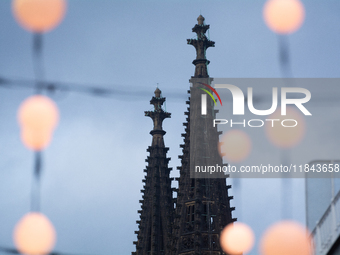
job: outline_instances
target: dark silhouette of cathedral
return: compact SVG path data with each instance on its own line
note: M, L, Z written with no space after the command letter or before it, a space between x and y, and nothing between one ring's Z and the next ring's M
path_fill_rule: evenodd
M152 137L152 144L146 150L150 153L146 160L148 164L145 170L146 174L144 181L143 194L141 202L140 218L137 222L139 230L134 232L137 234L136 249L132 254L137 255L219 255L224 254L220 247L219 240L220 233L226 225L237 220L231 217L234 208L230 207L230 201L232 197L228 196L228 189L232 187L226 184L226 176L218 176L222 178L202 178L194 175L190 162L198 162L203 165L211 162L224 164L218 153L217 146L219 133L216 128L205 124L214 119L217 111L213 109L213 103L208 101L207 113L202 119L200 101L202 90L198 89L202 83L210 84L213 79L209 77L207 67L209 62L206 58L206 50L210 47L214 47L214 42L209 40L206 35L209 25L204 25L204 18L200 15L197 23L191 30L197 34L197 39L188 39L187 43L194 46L196 50L196 59L192 62L195 66L195 74L190 78L191 87L189 91L188 109L185 113L186 117L185 127L184 144L180 145L182 149L181 164L178 168L180 172L180 177L176 179L178 183L178 189L172 188L170 174L171 168L167 167L170 159L166 155L169 148L165 147L163 137L166 133L162 128L163 119L170 118L171 114L163 110L162 106L165 100L161 95L161 91L157 88L150 102L154 106L154 110L145 112L145 116L152 118L154 127L150 133ZM202 146L202 141L210 141L206 146ZM204 158L198 157L201 153L205 154ZM195 153L199 146L200 153ZM176 191L177 197L172 196Z

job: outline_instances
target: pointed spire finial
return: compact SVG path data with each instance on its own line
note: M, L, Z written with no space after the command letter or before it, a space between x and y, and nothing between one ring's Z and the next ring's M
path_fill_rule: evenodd
M198 24L199 25L203 25L204 23L205 18L201 15L197 18Z
M210 47L214 47L216 43L212 41L207 38L206 33L210 26L209 25L205 25L204 22L205 18L201 15L197 18L198 23L191 30L197 34L197 39L187 39L187 43L194 46L196 50L196 59L192 62L195 66L195 75L192 77L199 78L205 78L209 77L207 66L210 62L206 59L206 50Z
M158 87L158 85L156 89L154 92L156 98L160 98L161 96L161 91Z
M145 111L145 116L152 118L154 126L152 131L150 133L154 138L152 144L155 145L155 144L162 145L163 143L163 138L161 138L166 132L163 130L162 125L164 119L169 118L171 117L171 113L165 112L162 108L163 103L165 102L165 98L161 96L161 90L157 87L155 91L154 90L155 97L154 95L150 101L150 104L154 105L154 107L153 111ZM162 139L157 139L160 138Z

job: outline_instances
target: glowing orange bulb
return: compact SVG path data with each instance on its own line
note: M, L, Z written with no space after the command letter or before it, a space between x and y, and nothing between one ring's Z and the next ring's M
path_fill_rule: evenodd
M305 13L303 4L298 0L268 0L264 7L263 14L265 22L270 29L277 33L285 34L292 33L299 29L304 21Z
M29 31L38 32L45 32L51 30L59 24L63 18L66 10L66 4L65 0L13 0L12 5L13 13L19 24Z
M280 108L267 118L272 119L278 120L273 122L266 122L265 131L266 129L266 134L268 138L272 143L278 147L283 148L291 148L295 146L300 143L304 136L305 132L305 124L303 116L299 111L291 107L286 107L286 115L281 116L281 108ZM285 127L281 124L283 120L288 120L283 124L286 125L293 126L297 123L296 127Z
M36 212L32 212L25 215L17 224L14 230L13 236L15 244L17 248L20 252L24 254L35 255L41 255L50 253L54 246L56 241L56 233L54 228L52 224L46 216L40 213Z
M247 225L243 223L237 222L236 223L232 223L226 226L221 233L220 239L220 243L223 250L225 252L232 255L235 255L249 252L252 248L253 247L255 238L252 229Z
M39 95L33 96L25 100L21 105L18 112L18 116L19 122L21 126L21 137L24 144L29 148L35 150L39 150L43 149L48 145L51 140L54 129L58 123L59 117L59 113L57 107L53 101L47 97Z
M248 135L244 132L240 130L231 130L222 136L221 141L218 146L219 152L221 156L221 157L225 157L229 162L233 162L234 163L239 162L243 160L249 155L251 148L251 141Z
M311 239L309 234L306 228L300 224L293 221L282 221L271 226L265 233L261 240L260 247L260 251L262 255L310 255L313 253L313 249Z

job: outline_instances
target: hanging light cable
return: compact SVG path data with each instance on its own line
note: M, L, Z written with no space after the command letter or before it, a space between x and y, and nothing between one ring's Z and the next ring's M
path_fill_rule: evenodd
M56 106L52 100L47 97L41 95L44 88L44 80L42 50L43 45L42 40L42 33L49 31L57 26L61 21L65 13L66 8L66 4L65 0L12 0L12 8L14 16L20 25L25 29L33 33L33 49L32 53L35 78L35 91L36 95L25 100L20 107L18 113L19 123L21 127L21 137L24 144L30 149L34 151L35 159L32 187L31 202L31 211L22 218L17 224L14 230L13 236L15 244L20 253L36 255L48 254L54 247L56 240L56 233L53 225L47 217L40 212L40 183L42 168L42 150L46 148L50 142L55 127L59 118L59 114Z

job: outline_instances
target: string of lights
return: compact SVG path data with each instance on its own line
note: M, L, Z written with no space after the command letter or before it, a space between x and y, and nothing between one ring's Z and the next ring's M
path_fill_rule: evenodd
M19 109L19 118L22 142L27 148L33 151L35 156L34 175L32 186L31 209L17 224L14 230L14 242L17 248L0 247L0 251L10 254L27 254L74 255L68 253L52 251L54 247L57 234L53 225L46 216L40 213L40 185L42 168L42 152L48 146L59 119L59 112L55 103L48 97L40 95L44 92L51 94L58 92L74 92L96 97L105 97L118 99L124 97L145 98L149 93L131 88L127 90L118 89L119 85L111 86L115 88L108 88L89 85L84 85L61 82L44 81L44 70L42 61L43 33L52 30L62 21L66 8L66 0L40 1L29 1L22 5L23 0L13 0L14 15L20 25L24 28L33 33L33 61L35 80L15 79L0 77L0 87L14 89L35 89L36 95L27 98L21 105ZM275 248L280 241L288 242L292 238L300 240L299 245L307 246L305 255L310 254L309 240L306 236L304 228L296 225L284 225L287 235L282 239L282 232L274 230L274 234L268 234L270 240L265 240L261 243L263 255L277 255ZM269 0L264 12L266 22L274 32L285 34L294 32L301 26L304 15L294 17L293 25L283 27L277 20L278 15L277 11L290 11L291 6L274 5L277 1ZM249 227L240 229L241 233L239 237L231 233L232 241L228 241L228 230L226 230L226 242L221 241L224 250L229 253L244 253L251 249L254 243L253 236ZM289 65L288 46L281 41L280 48L280 61L283 72L287 74ZM183 100L188 97L185 93L171 92L166 96ZM237 242L232 238L244 239L244 236L248 236L247 242ZM42 19L35 19L32 15L39 15ZM290 234L299 233L298 238ZM294 7L292 8L302 8L300 4ZM270 237L277 235L275 240ZM242 146L249 146L246 142ZM301 3L297 0L295 2Z
M35 95L28 98L20 105L18 113L21 132L21 140L26 147L34 152L35 159L33 176L31 194L31 210L19 220L14 230L14 242L17 250L9 249L4 249L6 253L43 254L51 254L56 242L56 232L52 223L45 215L40 212L40 204L41 174L43 170L42 161L43 151L50 143L55 129L59 120L59 111L57 105L48 97L41 95L44 89L52 89L51 85L45 85L44 78L44 69L42 59L43 37L43 33L51 30L57 26L62 20L65 14L66 8L66 0L40 1L27 1L13 0L13 10L14 16L19 24L25 29L33 33L33 49L32 54L35 79L34 85L35 91ZM2 86L9 84L18 86L24 83L10 83L7 79L1 79Z

